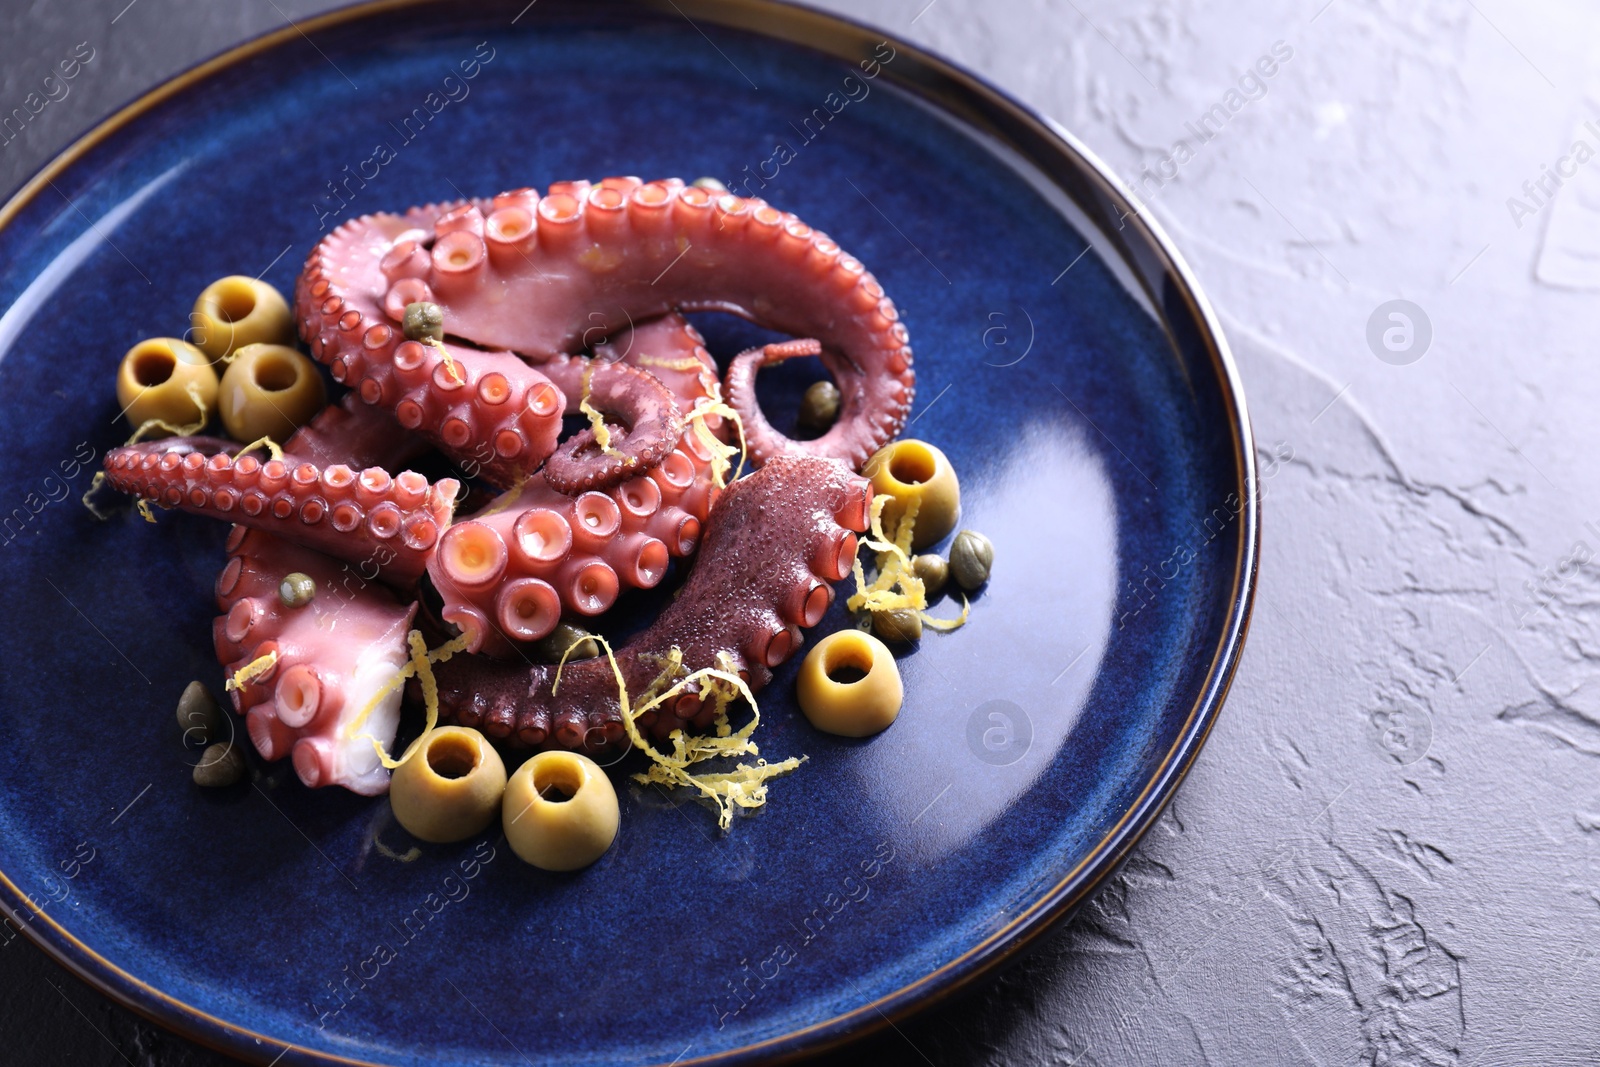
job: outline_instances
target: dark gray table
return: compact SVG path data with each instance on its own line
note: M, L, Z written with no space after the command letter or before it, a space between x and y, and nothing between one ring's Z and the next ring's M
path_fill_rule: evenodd
M1266 503L1261 590L1245 659L1221 721L1172 808L1079 920L994 984L859 1051L879 1062L1100 1064L1551 1065L1600 1063L1593 941L1600 918L1600 574L1587 564L1600 547L1595 372L1600 257L1600 89L1593 60L1600 14L1498 0L1428 2L1211 0L830 0L824 3L960 60L1060 120L1131 181L1176 239L1224 316L1246 383L1261 452ZM228 44L332 5L320 1L0 0L8 33L0 103L20 102L79 41L96 50L84 72L0 152L0 188L16 185L86 125L138 92ZM226 1062L111 1005L19 939L0 952L0 1060L34 1064L217 1064ZM1275 47L1291 53L1270 79L1245 74ZM1386 306L1403 298L1412 332ZM1219 103L1227 119L1197 131Z

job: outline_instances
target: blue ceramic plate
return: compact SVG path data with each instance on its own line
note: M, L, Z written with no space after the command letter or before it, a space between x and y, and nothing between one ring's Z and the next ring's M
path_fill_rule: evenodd
M0 477L6 629L0 708L9 756L0 763L0 869L14 922L69 968L138 1010L238 1056L265 1062L669 1063L763 1061L847 1040L970 982L1069 912L1137 840L1171 795L1214 721L1240 650L1252 587L1258 519L1248 419L1220 331L1167 241L1070 137L963 72L874 31L802 9L735 0L597 4L375 4L282 31L210 62L116 114L64 154L0 212ZM125 435L111 385L119 356L136 338L182 332L193 297L215 276L259 273L286 292L323 227L354 213L602 174L716 176L820 226L875 270L910 326L920 374L911 434L942 446L963 478L964 522L993 538L996 569L967 626L902 658L906 708L893 729L864 743L816 734L792 706L793 660L764 694L763 753L810 759L725 836L696 801L642 792L617 772L624 828L614 850L583 874L555 878L519 863L499 836L416 852L383 801L304 789L286 764L260 766L252 783L216 793L195 788L172 708L189 679L223 682L211 651L211 587L222 558L222 525L175 514L150 527L127 508L99 523L77 503L99 458ZM797 365L764 375L765 403L785 412L817 370ZM702 324L725 357L753 328L712 318Z

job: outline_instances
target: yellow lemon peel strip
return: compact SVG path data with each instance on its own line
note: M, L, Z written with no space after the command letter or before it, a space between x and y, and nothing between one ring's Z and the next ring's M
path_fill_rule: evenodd
M234 458L236 459L258 448L265 447L273 459L282 461L284 457L283 449L269 436L264 436L244 446L235 453Z
M517 503L521 496L528 479L527 475L518 477L511 487L492 502L490 506L475 515L474 518L480 519L503 512Z
M423 341L438 350L443 358L447 371L454 380L460 384L466 384L466 377L454 361L449 351L439 339L428 337Z
M869 535L861 540L861 544L877 553L878 574L872 582L868 583L859 555L851 566L858 588L845 602L849 610L890 611L903 609L921 611L927 607L925 585L912 570L909 549L919 502L912 499L892 538L883 530L882 512L889 499L887 495L879 494L874 497L869 516Z
M680 372L699 371L704 369L703 361L693 356L671 359L641 355L637 361L640 366L652 366Z
M725 488L728 482L727 474L732 466L731 458L737 451L740 462L732 477L735 481L741 476L747 457L747 444L740 415L723 400L719 384L713 381L707 384L707 396L698 400L686 418L691 430L711 455L711 465L714 485L719 489ZM717 438L705 422L711 416L719 416L731 422L737 430L739 441L737 449Z
M582 384L579 412L589 418L595 441L603 454L620 459L629 467L637 463L637 457L626 455L611 445L611 434L602 414L590 404L591 382L595 364L592 359L585 365L581 380Z
M191 381L186 384L185 391L198 410L197 422L180 426L158 418L149 419L140 424L121 447L126 447L140 442L149 433L159 430L174 436L187 436L199 433L203 430L209 418L198 382ZM80 499L84 507L99 520L104 521L110 518L110 513L101 511L93 502L92 498L105 483L106 473L102 470L95 473L88 488ZM145 520L152 523L156 521L147 501L139 497L134 505Z
M225 683L225 691L238 690L256 678L271 671L277 664L279 657L277 649L251 661L233 673Z
M405 760L394 760L387 756L381 743L374 737L357 733L380 703L402 686L412 676L421 676L427 713L426 726L421 736L425 736L436 726L438 717L437 685L431 670L433 664L447 661L458 652L465 651L470 641L469 635L462 634L433 650L428 650L420 632L413 630L408 632L407 639L412 659L372 696L360 712L342 731L344 738L364 736L372 742L384 766L392 770Z
M89 486L80 499L81 504L98 520L105 521L109 519L111 513L100 510L93 501L93 497L103 485L106 479L106 473L102 470L96 472L92 478Z
M656 677L638 697L640 702L646 702L655 697L669 685L685 676L689 673L683 665L683 655L681 649L675 644L665 656L649 656L660 668Z
M430 732L436 727L438 718L438 683L432 672L430 655L420 631L413 630L408 633L408 640L412 652L411 663L420 682L426 711L426 723L423 734Z
M926 627L941 632L951 632L965 625L970 613L970 602L966 596L962 593L962 610L958 617L951 619L944 619L938 618L925 611L920 611L919 616Z
M877 552L878 575L869 585L859 558L853 562L852 570L859 590L845 602L851 611L915 610L925 625L938 632L951 632L965 625L970 615L970 603L963 593L963 609L956 619L941 619L928 613L925 584L915 574L911 565L910 548L919 501L912 499L892 538L883 531L881 515L888 496L878 495L874 499L870 515L870 536L860 542Z
M751 737L760 720L759 706L747 684L740 678L726 654L719 655L719 666L686 673L665 689L658 689L664 680L683 671L681 650L675 648L665 657L663 670L645 691L660 690L634 707L612 648L602 636L593 639L602 646L618 686L622 720L632 745L650 758L652 764L646 772L632 776L640 784L692 788L718 806L718 827L726 832L731 826L734 808L754 809L765 805L768 779L795 770L807 757L790 758L770 765L763 758L720 772L693 774L688 768L707 759L760 754ZM636 720L646 712L664 705L699 683L704 683L703 697L716 701L718 736L688 735L681 729L671 733L672 754L660 752L640 732ZM751 721L735 733L727 724L726 707L739 695L748 700L753 712Z

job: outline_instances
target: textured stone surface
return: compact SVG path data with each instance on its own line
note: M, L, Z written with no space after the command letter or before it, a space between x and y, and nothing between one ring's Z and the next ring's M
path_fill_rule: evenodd
M1379 1064L1407 1067L1588 1064L1600 1060L1600 1026L1586 996L1600 972L1590 948L1600 914L1600 682L1600 578L1589 560L1600 543L1600 473L1588 462L1600 376L1591 371L1600 201L1600 162L1580 166L1553 205L1522 191L1583 139L1600 149L1600 90L1592 82L1599 15L1552 3L1205 0L824 0L968 65L1064 123L1135 185L1184 250L1225 320L1245 378L1261 450L1266 501L1261 591L1249 645L1227 709L1173 807L1082 917L1001 978L949 1008L873 1040L865 1051L884 1064ZM123 0L12 5L13 58L0 68L0 105L13 107L81 40L96 52L70 89L0 151L0 184L12 187L95 117L170 73L243 37L328 5L300 0L242 4L138 0L111 24ZM224 1062L111 1006L20 940L0 951L0 1041L25 1063L211 1064ZM1368 319L1380 303L1413 300L1432 322L1432 347L1408 366L1377 359L1367 342ZM1233 89L1240 107L1206 140L1189 130ZM1279 43L1276 73L1240 87L1239 76Z

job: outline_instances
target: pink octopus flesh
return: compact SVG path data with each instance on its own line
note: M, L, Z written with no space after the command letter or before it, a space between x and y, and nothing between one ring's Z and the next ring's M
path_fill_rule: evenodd
M468 652L438 665L442 713L511 746L606 751L625 742L616 682L605 659L569 662L558 701L550 691L554 668L523 664L525 645L549 634L564 616L605 613L625 588L652 588L666 577L670 559L700 553L679 595L650 627L616 650L630 692L655 678L659 657L676 646L689 670L732 662L756 689L801 645L800 628L820 621L866 527L871 488L854 471L903 426L914 392L911 347L895 307L861 263L797 218L763 203L668 181L609 178L389 214L366 215L337 227L311 254L296 286L295 312L303 341L351 392L285 442L281 459L231 454L236 446L213 438L175 438L114 449L105 460L110 485L153 502L235 522L218 586L217 654L230 670L277 655L232 693L263 758L290 756L303 781L379 794L388 783L370 739L392 746L400 712L398 686L423 576L439 596L439 617L465 636ZM817 440L794 441L773 430L755 400L755 375L762 365L817 354L842 393L839 420ZM799 338L738 354L719 388L715 363L683 311L726 310ZM722 392L740 420L755 473L719 490L713 450L695 424L726 440L731 429L713 408ZM456 516L461 482L404 469L432 448L500 493L471 515ZM693 692L639 721L659 737L683 724L706 726L712 708ZM434 302L443 311L444 337L407 339L402 329L407 305ZM603 449L591 427L560 442L562 420L584 400L605 419L611 443ZM311 575L320 591L309 606L285 607L276 582L292 570Z

